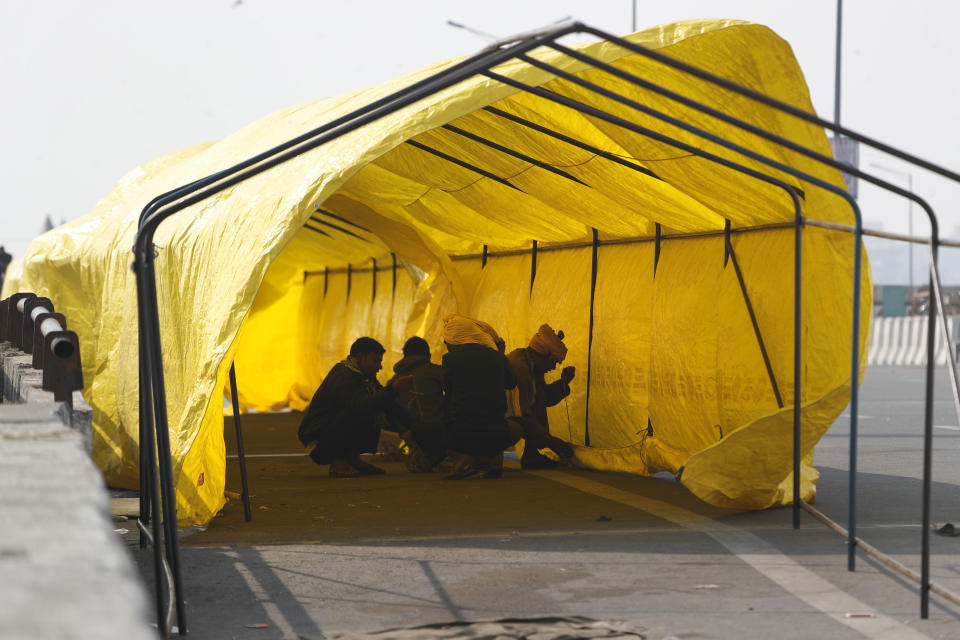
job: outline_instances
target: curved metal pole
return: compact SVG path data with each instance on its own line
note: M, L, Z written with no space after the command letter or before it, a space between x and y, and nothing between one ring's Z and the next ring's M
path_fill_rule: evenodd
M797 143L747 122L659 86L640 77L586 55L551 42L548 46L627 81L675 100L682 104L717 118L727 123L759 136L771 142L802 154L814 160L855 176L915 202L924 209L934 225L936 217L929 205L921 198L910 191L853 167L844 164ZM826 188L827 183L818 179L794 174L792 168L782 163L772 160L738 145L714 137L709 132L631 99L625 97L556 67L520 53L517 57L540 69L615 101L763 163L800 178L839 195L847 191L838 191L836 187ZM497 76L497 80L504 81L503 76ZM521 84L514 81L513 86Z
M696 66L680 61L662 53L581 23L575 25L581 33L589 33L641 55L687 73L796 117L820 126L938 174L956 182L960 182L960 174L890 146L833 122L828 121L785 102L776 99L716 75Z
M732 125L804 155L817 161L849 173L880 187L916 202L924 209L931 223L931 245L934 249L933 256L935 266L937 253L935 249L939 241L936 216L928 204L910 191L904 191L898 187L864 172L855 167L849 167L827 156L763 129L632 74L553 42L550 47L573 58L600 68L616 76ZM845 130L836 121L835 126L790 106L751 91L733 87L730 82L699 69L674 61L668 57L650 51L621 39L615 39L622 45L638 53L650 52L652 57L672 67L686 71L703 79L731 89L780 110L843 133L850 133L853 138L909 161L917 159L891 148ZM927 396L925 404L924 433L928 432L932 422L933 402L932 390L933 380L933 366L928 355L927 368ZM856 425L851 427L851 442L850 461L851 477L855 476L856 462ZM955 180L960 176L920 161L920 165ZM927 333L928 337L927 352L932 354L934 342L930 337L933 322ZM848 566L852 571L854 566L853 543L849 552ZM799 527L799 509L794 505L794 528ZM855 504L854 482L850 482L851 505ZM924 448L931 446L932 436L924 435ZM850 506L850 521L855 522L855 508ZM921 615L925 617L926 605L921 597ZM955 397L960 387L954 378L953 388ZM795 500L799 480L794 478ZM929 563L929 554L923 553L923 562ZM851 524L851 540L855 541L854 528ZM799 276L794 289L799 291ZM794 268L799 275L799 264ZM929 471L925 465L924 475Z
M180 634L186 634L186 628L178 550L176 503L170 459L169 439L155 275L153 267L153 237L157 227L164 219L190 205L313 148L474 75L480 70L508 60L516 52L536 48L547 37L558 37L576 30L576 26L568 25L532 39L498 50L479 54L373 103L230 168L161 195L153 199L140 214L134 249L134 268L139 299L137 312L147 315L148 321L141 324L140 340L144 343L146 381L140 383L141 393L152 391L155 422L152 426L156 434L160 486L164 513L154 512L153 518L162 518L168 534L165 538L168 558L174 578ZM187 196L209 186L208 190L192 198ZM322 137L297 147L318 135ZM330 131L342 125L340 131ZM141 395L141 405L146 403Z
M593 58L551 43L552 48L569 53L577 59L586 62L636 84L656 90L663 95L680 98L683 103L782 145L802 153L814 159L859 176L872 183L916 202L925 210L931 223L931 245L938 246L938 228L936 216L933 211L923 199L883 180L854 168L847 168L832 159L784 138L672 92ZM660 112L606 90L599 86L527 56L522 55L517 56L531 64L590 90L707 139L712 135ZM851 377L851 418L849 535L848 567L851 571L855 569L856 519L855 508L856 446L857 429L856 418L858 395L856 388L859 380L859 367L854 365ZM861 269L859 249L855 249L854 269L856 279L854 309L855 313L854 324L857 331L859 323L859 278ZM925 410L925 426L932 423L932 380L933 364L928 360L927 400ZM857 217L855 228L855 245L862 245L862 227L855 201L851 201ZM928 351L932 352L935 338L931 338L930 333L934 330L932 324L928 334ZM858 360L859 342L855 337L853 360ZM734 146L719 140L711 140L735 151ZM795 508L794 521L798 527L799 510ZM772 100L763 96L765 104ZM747 152L748 157L755 157L751 152ZM754 158L766 163L762 158Z
M753 91L717 77L691 66L676 62L668 57L578 23L526 42L492 52L491 57L502 57L501 61L540 45L549 37L557 37L563 33L579 31L591 33L653 58L659 59L666 64L680 68L720 84L726 83L730 89L762 101L784 111L842 133L848 136L951 178L960 180L958 175L899 151L886 146L827 122L821 122L817 117ZM152 238L156 225L166 217L249 177L272 167L371 121L396 110L444 87L431 86L423 84L421 95L411 95L399 103L384 106L382 110L371 110L364 116L344 126L342 130L312 141L297 148L288 147L290 151L231 179L216 185L197 195L172 205L161 211L143 212L141 229L137 236L137 255L143 257L145 248L152 245ZM758 158L747 150L741 148L739 152L826 189L844 197L852 206L857 222L855 226L854 295L855 315L853 321L854 326L853 371L851 378L851 418L855 430L856 416L856 389L858 380L859 320L860 255L862 247L862 228L859 210L847 194L811 176L804 178L804 174L765 159ZM447 87L472 74L463 67L458 79L445 78ZM154 290L152 297L144 311L156 315L156 299ZM211 185L218 180L217 176L197 182ZM736 144L714 141L728 148L735 148ZM929 207L924 207L932 218L932 223L935 227L935 217ZM146 277L138 271L138 288L144 284L140 277ZM487 67L497 64L488 59L485 63ZM900 189L893 188L889 190L905 195ZM860 174L848 168L843 169L849 173ZM187 189L174 192L181 195L186 193ZM925 205L911 194L907 196ZM876 184L876 179L864 178ZM156 216L156 221L151 225L152 219ZM198 189L191 186L190 191ZM933 246L938 244L934 238ZM150 272L149 279L154 277ZM161 426L158 420L157 429ZM483 63L476 66L482 68Z
M279 156L301 144L349 123L354 124L310 146L302 148L292 155L286 154L278 163L287 160L371 121L400 109L474 75L482 69L498 65L510 59L517 53L537 48L550 39L581 31L582 26L577 23L551 30L526 41L521 41L508 47L482 52L451 66L380 99L226 169L158 196L145 206L140 215L138 230L142 230L149 216L160 208L201 189L210 186L227 177L235 175L264 161ZM276 165L272 164L248 175L254 175ZM204 197L208 196L236 183L232 183ZM363 122L356 123L361 117Z
M859 371L860 293L862 238L862 218L856 201L844 190L698 128L615 94L609 97L707 140L806 181L841 197L850 205L855 217L854 266L852 336L851 408L851 439L855 444L857 419ZM701 156L705 153L694 147L673 144L663 135L552 92L491 73L487 71L486 75L509 85L592 116ZM799 465L800 416L798 407L800 398L795 395L794 402L794 476L794 526L799 527ZM849 564L855 557L855 445L851 457L851 500L849 514ZM578 84L601 95L610 93L601 87L578 79ZM539 62L539 67L552 73L556 72L566 73ZM795 259L795 281L798 277L799 250ZM795 318L795 350L799 341ZM848 566L853 571L853 563ZM795 291L795 298L800 296Z
M925 211L931 224L932 273L936 273L939 238L937 218L932 209L922 198L853 167L848 167L831 158L724 113L711 108L590 57L552 42L551 47L674 100L807 156L821 163L837 168L918 203ZM591 32L616 42L629 49L723 87L727 88L779 110L830 129L935 172L955 181L960 181L960 175L840 127L839 122L829 123L813 115L704 71L625 40L587 28ZM933 358L935 339L935 315L931 309L928 322L927 366L924 429L924 451L932 450L932 423L934 367ZM848 568L853 571L855 564L855 486L856 464L856 392L851 397L850 502L850 518ZM932 461L930 455L924 455L924 492L925 512L922 539L922 565L929 566L928 530L929 526L929 488ZM921 583L921 617L926 619L928 612L929 574ZM953 388L955 397L960 391L953 372ZM858 379L858 370L855 364L851 385ZM858 251L855 261L855 272L860 268ZM795 509L793 526L797 527L798 513ZM862 228L855 232L859 237L862 233ZM931 277L931 293L935 283ZM960 408L960 396L956 401Z
M692 99L624 70L553 42L546 45L579 61L584 62L643 88L736 127L821 163L832 167L886 189L891 189L895 186L870 174L862 172L859 168L844 164L826 155L724 112ZM905 197L913 191L903 190L897 187L895 192Z
M783 181L707 152L700 152L700 156L707 160L764 181L784 189L792 199L794 205L795 249L795 283L794 370L795 374L794 387L795 398L801 398L801 381L799 372L801 371L801 269L802 227L803 221L801 200L795 188ZM522 126L528 127L566 143L604 157L646 175L652 175L647 169L618 157L605 154L599 149L590 145L573 139L514 115L496 110L490 111ZM800 411L799 403L794 401L794 492L795 528L799 527L800 435ZM660 133L673 146L684 148L684 143ZM510 150L494 143L490 145L509 155L513 154ZM535 164L540 161L530 158ZM471 136L479 141L479 136Z
M159 477L160 498L162 511L152 514L155 519L162 517L167 559L172 575L179 634L186 635L187 629L179 552L178 523L175 486L173 479L169 434L167 426L167 407L163 374L158 314L146 312L144 326L148 330L144 336L144 352L147 357L147 367L150 374L150 386L155 418L154 426ZM143 289L143 309L149 311L151 300L157 300L152 249L141 266L140 273L146 275L146 285Z
M471 69L480 61L488 60L495 51L484 50L479 53L371 103L357 109L294 138L223 170L159 195L144 207L141 213L137 229L142 227L147 216L158 208L197 190L210 185L226 177L253 166L352 120L418 92L422 89L449 75L460 75L466 69ZM569 24L546 32L536 37L538 47L540 41L578 31L581 25ZM502 58L502 55L497 55L496 59Z

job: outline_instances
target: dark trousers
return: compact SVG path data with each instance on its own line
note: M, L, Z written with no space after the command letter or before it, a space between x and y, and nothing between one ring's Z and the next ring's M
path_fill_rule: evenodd
M520 423L511 418L512 429L506 418L502 422L462 423L448 423L450 450L474 456L493 456L501 453L518 441L522 433Z
M307 446L313 441L317 444L309 456L319 464L329 464L335 459L352 460L364 452L375 453L381 428L371 419L359 419L348 412L343 412L327 424L309 424L306 418L301 425L299 435L302 442Z

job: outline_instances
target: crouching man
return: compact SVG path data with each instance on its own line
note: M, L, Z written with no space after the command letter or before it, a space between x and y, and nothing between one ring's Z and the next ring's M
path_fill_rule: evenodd
M562 340L562 331L559 336L549 325L544 324L532 338L528 347L515 350L508 355L508 359L516 373L519 392L519 402L523 421L525 445L521 463L522 469L555 469L558 463L539 453L538 449L549 448L562 459L570 459L575 453L570 443L550 434L546 409L562 401L570 392L569 385L575 375L575 368L571 366L563 368L559 379L548 385L545 381L545 374L555 369L566 357L567 349Z
M310 458L319 465L330 465L330 477L353 477L386 473L383 469L360 460L360 453L375 453L381 429L387 425L406 426L406 417L396 408L395 399L400 392L409 389L413 381L413 376L399 376L385 388L377 381L376 374L382 367L382 360L385 349L379 342L369 337L361 337L354 342L346 359L334 365L315 393L298 430L299 440L310 449Z
M405 462L408 470L414 472L431 471L446 455L446 436L443 423L442 407L443 399L443 374L441 366L431 362L431 353L429 344L422 337L414 336L407 340L403 347L403 358L393 366L396 377L408 374L414 378L412 388L397 395L396 402L399 408L406 416L410 425L410 431L400 434L410 447Z
M468 317L455 314L444 319L443 337L448 349L442 360L444 395L444 416L451 452L456 453L453 473L446 479L461 479L480 472L487 478L499 478L502 474L503 452L518 441L522 433L520 422L506 419L507 407L506 391L516 388L518 378L503 353L503 342L489 324Z

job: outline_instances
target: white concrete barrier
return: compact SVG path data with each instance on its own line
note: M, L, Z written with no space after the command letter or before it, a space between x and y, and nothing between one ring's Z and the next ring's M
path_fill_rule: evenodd
M108 495L101 475L89 457L89 407L77 393L72 417L65 402L55 402L52 392L43 391L40 376L30 365L30 358L7 343L0 343L0 372L4 394L0 407L0 601L0 640L85 640L89 638L122 638L126 640L156 640L157 632L149 626L148 599L144 584L114 528Z
M868 366L922 366L926 364L927 348L928 320L926 316L913 316L909 317L877 317L873 322L871 340L868 352ZM946 320L950 341L943 340L942 320L938 320L938 324L935 339L935 363L940 367L948 362L948 348L956 352L960 316L948 316Z

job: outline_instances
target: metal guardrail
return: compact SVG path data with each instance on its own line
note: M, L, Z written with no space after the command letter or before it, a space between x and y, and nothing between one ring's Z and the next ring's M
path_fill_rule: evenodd
M73 391L84 389L78 337L76 333L66 329L66 321L63 315L55 312L53 304L49 298L39 297L32 293L16 293L0 302L0 342L9 342L26 354L32 355L32 368L42 371L42 390L53 392L55 401L66 402L72 410Z

